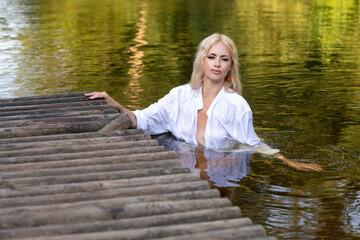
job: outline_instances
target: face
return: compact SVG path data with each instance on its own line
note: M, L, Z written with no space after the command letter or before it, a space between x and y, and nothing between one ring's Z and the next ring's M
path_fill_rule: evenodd
M231 69L232 64L230 51L226 45L221 42L217 42L210 48L205 58L204 59L204 81L209 80L215 82L223 82L226 76Z

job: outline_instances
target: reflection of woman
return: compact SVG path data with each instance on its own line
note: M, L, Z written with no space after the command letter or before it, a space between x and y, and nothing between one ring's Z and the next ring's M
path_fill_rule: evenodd
M158 144L165 146L166 150L174 151L178 154L181 164L189 168L191 172L200 173L202 178L211 181L211 183L217 187L235 187L239 185L233 182L238 181L249 173L250 167L250 160L254 151L250 151L246 149L243 151L225 152L221 152L199 146L195 147L166 134L164 134L153 137L160 143Z
M105 92L97 92L86 94L90 99L105 98L107 102L117 108L119 112L128 113L132 121L132 127L143 129L146 134L157 134L168 132L190 144L203 146L207 148L216 149L231 148L238 142L255 147L261 143L254 130L252 120L252 112L247 102L241 95L241 85L238 70L238 59L236 46L232 40L223 34L214 34L204 39L199 45L195 59L190 83L173 89L165 96L156 103L143 110L131 111L125 108L114 100ZM310 168L316 170L322 170L318 165L296 163L287 159L278 152L274 155L279 159L298 169Z
M160 143L158 144L165 146L166 150L174 151L178 154L181 164L189 168L191 172L198 173L202 180L207 180L212 188L216 188L219 190L222 197L226 197L232 199L235 188L239 186L239 184L235 183L239 181L249 173L250 169L250 161L251 157L254 152L248 149L241 149L244 151L236 151L231 153L215 151L211 149L200 146L193 146L175 138L169 134L162 134L153 137Z

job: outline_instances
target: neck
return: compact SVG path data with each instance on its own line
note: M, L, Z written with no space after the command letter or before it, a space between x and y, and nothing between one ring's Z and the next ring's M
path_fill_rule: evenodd
M215 98L222 88L223 86L223 82L215 83L211 81L206 81L206 79L204 79L202 86L202 92L203 98Z

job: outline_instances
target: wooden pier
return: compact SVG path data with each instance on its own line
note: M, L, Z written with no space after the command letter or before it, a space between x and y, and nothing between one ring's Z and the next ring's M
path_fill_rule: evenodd
M190 173L189 169L181 165L175 152L167 151L149 136L144 134L141 130L129 129L131 123L126 115L118 113L103 100L89 100L81 93L62 94L10 99L0 99L0 239L166 239L248 239L267 240L275 238L268 237L263 227L252 223L250 219L242 216L239 207L233 207L228 199L220 197L218 190L210 188L208 182L201 180L197 174Z

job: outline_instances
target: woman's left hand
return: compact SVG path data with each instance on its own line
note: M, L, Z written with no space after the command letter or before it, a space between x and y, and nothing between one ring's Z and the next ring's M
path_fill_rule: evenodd
M291 162L286 162L288 165L299 170L310 170L319 171L323 171L323 170L320 165L316 164L306 163L301 163L290 161Z
M284 162L291 167L295 168L299 170L310 170L319 171L323 171L323 170L320 165L316 164L306 163L301 163L295 162L286 158L285 156L280 153L276 153L275 156L277 158Z

